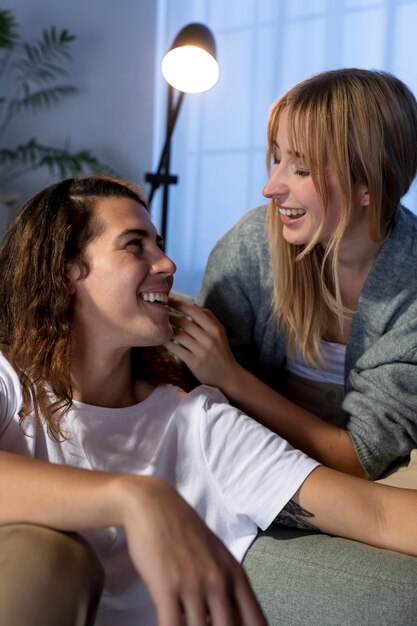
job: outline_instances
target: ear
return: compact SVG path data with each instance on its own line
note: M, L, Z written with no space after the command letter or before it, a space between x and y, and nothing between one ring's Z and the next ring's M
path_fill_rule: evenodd
M68 292L71 295L75 294L77 290L76 284L80 277L81 273L78 265L73 263L67 263L65 267L65 280Z
M360 184L362 185L358 185L356 193L356 197L358 205L364 207L368 207L369 205L369 193L368 188L364 185Z

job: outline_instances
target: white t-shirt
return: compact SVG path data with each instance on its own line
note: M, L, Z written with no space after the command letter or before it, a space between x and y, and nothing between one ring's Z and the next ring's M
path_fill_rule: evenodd
M21 388L16 374L6 359L0 355L0 449L62 464L97 470L159 476L175 487L240 561L257 533L257 528L266 529L318 463L290 446L287 442L228 404L226 399L217 389L201 386L189 393L170 385L161 385L144 401L128 408L110 409L86 405L76 401L62 424L71 434L71 439L62 443L53 442L43 431L35 438L24 436L20 430L18 413L21 403ZM146 589L133 567L128 554L123 529L113 527L84 533L97 552L106 570L106 583L96 622L97 626L155 626L156 620L153 605Z

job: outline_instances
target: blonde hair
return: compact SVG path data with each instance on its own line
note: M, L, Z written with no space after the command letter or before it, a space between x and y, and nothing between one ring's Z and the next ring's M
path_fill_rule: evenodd
M268 214L269 240L274 280L273 308L279 325L284 331L290 353L298 348L310 363L320 362L321 342L330 318L336 315L341 329L346 316L353 313L344 308L341 297L338 274L338 255L343 236L349 223L355 190L362 184L369 191L368 230L370 239L375 242L383 241L392 227L401 197L407 192L417 170L417 105L413 94L399 79L387 73L370 70L342 69L322 73L298 84L275 102L271 110L268 125L267 167L271 168L280 116L284 110L288 111L289 144L293 153L300 152L310 173L323 209L322 227L329 209L329 192L326 177L326 169L330 164L340 188L343 204L338 224L325 245L319 242L321 226L307 245L291 245L283 239L282 228L274 202L270 202Z

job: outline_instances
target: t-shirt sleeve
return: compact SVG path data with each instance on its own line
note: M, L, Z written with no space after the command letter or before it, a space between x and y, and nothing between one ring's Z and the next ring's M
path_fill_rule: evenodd
M408 457L412 449L417 447L417 323L408 323L392 329L379 338L362 356L351 371L349 377L349 390L344 400L343 407L348 416L347 429L351 437L361 463L371 479L376 479L382 475L394 461Z
M6 420L7 412L8 400L8 396L6 386L4 380L0 375L0 435L2 430L2 426Z
M20 406L21 402L20 384L17 375L4 356L0 352L0 438Z
M219 492L229 508L239 515L246 515L262 529L266 529L299 488L307 477L319 464L300 451L296 450L286 441L228 403L224 396L216 389L205 387L199 387L190 394L203 394L203 405L200 434L202 451L205 457L209 471Z

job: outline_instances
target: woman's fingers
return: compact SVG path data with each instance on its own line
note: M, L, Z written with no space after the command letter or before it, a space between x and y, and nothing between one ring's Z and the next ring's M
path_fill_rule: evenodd
M172 325L176 330L180 329L192 337L200 341L204 341L205 337L207 337L208 333L207 329L195 323L195 321L188 318L170 314L170 320Z
M187 303L171 298L170 297L168 304L174 311L178 311L182 314L190 318L196 324L204 328L212 326L214 324L220 325L220 323L212 312L208 309L199 307L198 305Z
M201 349L212 350L215 344L221 349L227 351L229 346L224 328L216 318L209 310L200 308L195 305L180 303L182 316L174 313L169 316L174 330L178 330L182 331L197 341ZM180 331L175 338L181 343L187 339ZM190 341L188 344L182 344L191 349Z
M195 305L171 300L168 303L180 313L175 313L170 317L173 329L173 339L165 345L171 352L185 363L195 377L202 383L226 389L228 382L238 366L230 348L225 330L212 313L206 309L202 309Z

